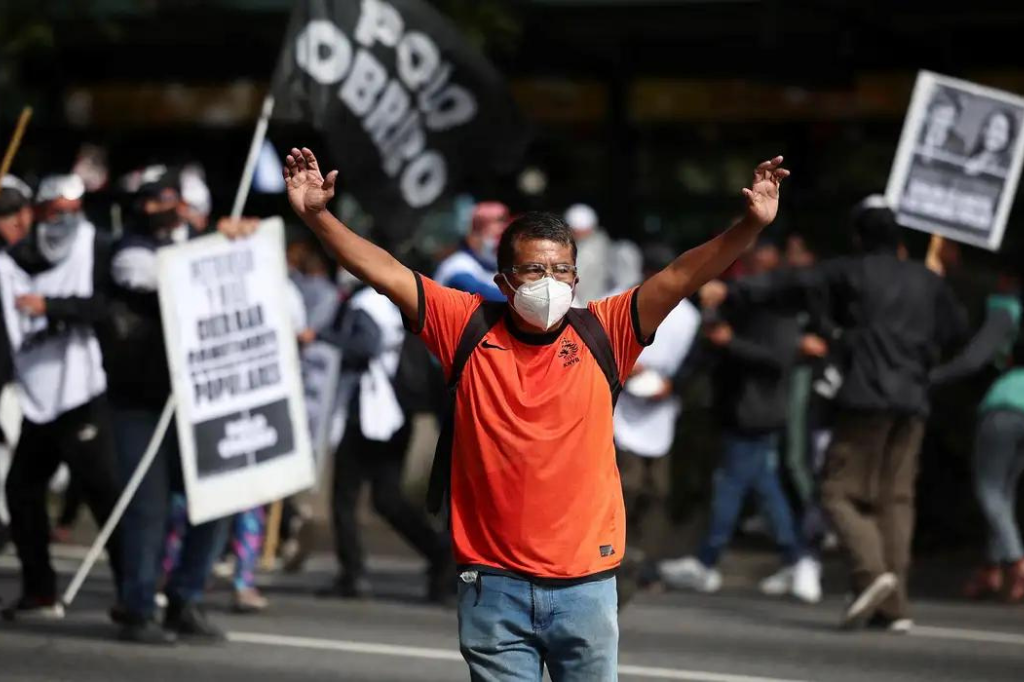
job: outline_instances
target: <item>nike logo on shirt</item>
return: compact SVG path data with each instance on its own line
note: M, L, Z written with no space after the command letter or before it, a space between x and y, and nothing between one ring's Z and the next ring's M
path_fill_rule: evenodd
M485 349L494 349L503 351L507 351L509 349L496 345L492 344L485 340L481 342L481 347Z

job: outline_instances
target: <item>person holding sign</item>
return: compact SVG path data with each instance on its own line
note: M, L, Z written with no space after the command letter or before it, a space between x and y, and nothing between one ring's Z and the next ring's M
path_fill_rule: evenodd
M447 496L455 558L460 570L458 604L460 645L474 680L540 680L545 664L554 680L611 680L616 678L618 634L615 572L625 554L625 514L613 439L614 400L644 347L650 344L660 323L681 301L728 267L777 215L780 183L789 175L779 156L756 167L751 188L743 190L747 211L738 223L714 239L683 254L638 287L579 309L570 310L577 278L572 230L556 215L529 212L515 220L503 234L498 249L496 283L507 300L490 305L479 297L444 287L406 267L385 250L356 235L326 210L334 195L337 170L324 175L310 149L292 149L283 171L292 208L334 254L340 265L389 298L400 309L410 330L419 335L444 367L454 399L452 416L441 433L429 499L436 509Z
M127 482L143 455L171 388L158 295L157 258L158 249L187 240L194 232L179 216L180 191L176 178L166 173L147 180L134 194L128 232L115 247L111 267L113 290L111 309L112 323L104 336L104 349L108 360L114 428L121 474ZM227 520L216 520L194 526L188 524L178 560L165 588L170 602L162 624L156 621L155 598L172 491L180 491L183 485L176 432L172 427L121 521L125 576L121 594L122 607L115 615L122 628L118 636L126 642L171 645L180 637L200 641L221 641L224 634L207 619L200 605L211 569L227 535ZM217 226L222 233L233 236L255 230L256 221L227 221Z
M821 487L822 503L850 556L850 578L857 595L842 615L841 625L850 628L871 624L904 633L910 626L907 585L914 516L914 498L917 463L928 410L929 372L937 363L941 352L960 342L967 332L967 315L944 280L942 262L929 260L931 269L902 257L900 229L883 197L871 195L855 208L852 218L854 240L863 252L859 255L827 261L811 268L784 270L731 283L711 282L700 290L703 306L713 309L725 302L750 305L809 306L815 296L827 291L830 317L844 328L843 342L847 353L844 382L836 398L837 416Z

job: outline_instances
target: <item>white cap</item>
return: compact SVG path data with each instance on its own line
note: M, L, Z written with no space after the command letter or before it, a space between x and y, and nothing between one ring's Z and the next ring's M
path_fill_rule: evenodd
M874 209L878 209L891 208L886 196L881 194L873 194L866 197L857 204L855 208L856 212Z
M594 230L599 226L598 217L594 209L585 204L574 204L566 211L564 219L570 228L575 232L586 232Z
M187 169L183 170L180 177L181 195L184 202L199 213L205 216L210 215L212 201L211 194L198 169Z
M65 175L56 175L48 176L42 180L36 196L36 203L43 203L59 199L76 200L82 198L85 192L85 186L83 181L78 175L69 174Z
M33 197L32 189L22 180L16 176L7 173L0 180L0 188L5 189L10 189L15 191L22 195L27 201L31 201Z

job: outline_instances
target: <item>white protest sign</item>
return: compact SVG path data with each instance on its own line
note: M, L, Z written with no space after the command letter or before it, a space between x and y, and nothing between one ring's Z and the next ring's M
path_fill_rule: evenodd
M313 486L315 470L306 418L295 334L287 310L283 223L279 218L262 221L258 233L251 237L232 242L217 234L160 250L158 257L161 311L176 408L177 427L191 522L199 523L262 505Z
M995 251L999 249L1024 162L1024 98L991 88L923 71L918 76L886 191L887 199L901 225Z
M329 343L318 341L304 347L301 354L301 366L305 400L308 417L308 424L318 471L322 471L321 467L331 453L332 445L330 438L330 423L335 408L342 360L340 349Z

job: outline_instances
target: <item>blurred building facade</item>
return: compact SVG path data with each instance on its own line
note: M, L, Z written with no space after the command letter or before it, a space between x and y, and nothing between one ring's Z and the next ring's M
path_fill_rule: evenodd
M839 227L848 205L884 185L916 71L922 67L1024 93L1024 74L1014 43L1024 25L1024 5L986 0L941 9L933 3L838 0L532 0L435 0L509 77L520 105L536 129L525 176L475 190L503 198L514 207L561 207L580 200L596 206L612 235L665 238L685 246L728 219L752 161L782 151L797 172L780 226L812 231L822 223ZM21 165L33 167L32 154L59 164L84 141L108 147L111 165L128 168L160 156L198 154L207 166L216 198L228 202L280 44L291 0L59 0L34 4L17 0L0 10L5 57L0 73L0 113L6 130L24 100L36 105L37 114ZM271 130L271 139L282 147L290 142L286 132Z

